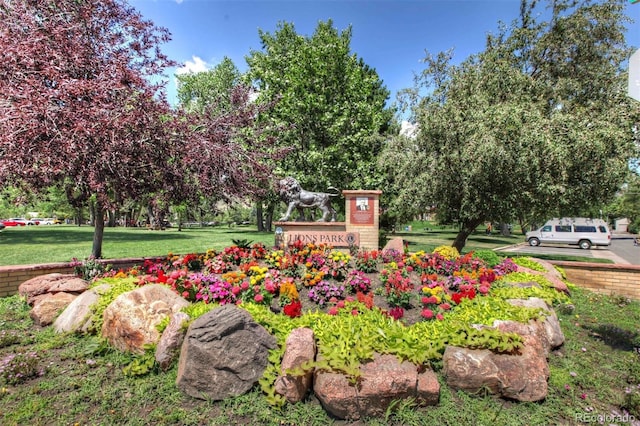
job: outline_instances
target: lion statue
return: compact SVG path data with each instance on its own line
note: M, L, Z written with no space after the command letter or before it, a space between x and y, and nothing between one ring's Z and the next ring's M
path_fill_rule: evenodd
M335 222L337 212L331 205L331 198L339 195L338 190L332 187L328 189L337 192L331 193L312 192L304 190L296 179L292 177L287 177L279 181L279 195L282 201L287 202L287 211L278 221L289 221L293 210L297 209L299 213L298 221L307 221L305 214L304 209L319 209L322 213L322 217L316 222Z

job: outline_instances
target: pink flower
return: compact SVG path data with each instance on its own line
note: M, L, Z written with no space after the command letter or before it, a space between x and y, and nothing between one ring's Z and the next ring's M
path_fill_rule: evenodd
M586 393L582 393L580 396L581 399L585 400L587 398L587 394Z
M440 313L439 312L436 316L436 319L439 320L443 320L444 318L442 314Z
M334 306L328 309L328 314L331 315L337 315L338 313L338 308Z
M333 298L332 296L329 300L330 303L336 303L338 300L335 296Z
M344 308L345 306L345 301L341 300L337 302L336 306L339 308Z
M479 292L484 295L486 295L489 291L489 287L484 285L481 285L479 288Z
M182 297L186 299L187 298L189 297L189 293L188 291L184 291L182 294Z
M237 286L233 286L231 290L231 292L234 294L232 295L237 295L241 292L241 288Z
M359 314L358 310L354 308L351 312L353 316L357 316Z
M445 310L449 310L451 309L451 305L448 303L443 303L439 305L439 309L440 307L441 309L447 311Z
M262 294L259 293L254 296L254 301L257 303L261 303L263 300L264 299Z
M568 384L565 384L565 390L569 391L571 388Z
M241 284L241 289L243 290L247 290L250 286L249 282L245 281L244 280Z
M169 276L172 279L178 279L180 276L180 272L177 270L175 270L171 272Z
M426 308L422 310L421 315L423 318L428 319L432 319L434 315L433 311L429 309Z

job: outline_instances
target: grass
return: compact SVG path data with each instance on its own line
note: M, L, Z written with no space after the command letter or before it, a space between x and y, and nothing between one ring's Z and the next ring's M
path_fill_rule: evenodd
M264 243L268 248L274 244L274 233L258 232L256 228L251 226L239 226L230 228L223 226L219 227L185 228L180 232L175 228L169 228L164 231L153 231L143 228L105 228L103 243L103 258L160 257L169 254L203 253L210 249L220 249L232 245L234 240L245 240ZM0 266L66 262L74 258L86 259L91 252L93 237L93 228L89 226L56 225L49 226L11 227L0 232ZM420 222L413 222L411 232L398 232L387 237L402 237L409 245L409 250L413 252L420 250L430 252L437 246L451 244L455 238L456 230L452 228L436 227ZM515 233L510 236L504 236L494 233L490 236L485 235L484 231L478 231L469 237L465 250L493 249L523 242L523 236ZM600 261L599 259L564 256L545 257L536 255L548 259L586 261Z
M221 249L232 244L233 240L246 240L263 243L270 248L274 242L274 233L258 232L255 227L229 227L184 228L181 232L174 228L169 228L164 231L154 231L143 228L105 228L103 243L103 258L150 257L165 256L169 253L204 253L208 249ZM60 225L49 226L11 227L0 232L0 266L48 263L69 261L74 258L81 259L87 258L91 252L93 237L93 227L83 226Z
M181 393L175 386L177 366L165 373L156 372L140 377L126 377L121 369L133 360L131 356L98 344L96 338L71 334L55 334L51 327L38 328L29 317L29 308L19 297L0 298L0 330L18 337L11 340L0 339L0 363L8 354L32 351L40 356L40 367L47 368L44 375L16 385L5 384L0 373L0 424L8 426L29 424L33 425L108 424L137 425L220 425L237 424L260 425L345 425L350 423L330 418L315 399L278 409L269 406L258 389L236 398L219 402L195 400ZM602 416L610 419L627 408L636 419L640 418L640 362L638 350L640 343L640 303L615 296L598 295L576 288L572 295L573 307L559 307L557 311L566 340L565 344L548 356L551 374L547 399L537 403L516 403L482 393L474 395L448 390L440 371L436 371L442 384L440 404L436 407L415 407L410 400L398 402L385 418L361 420L358 425L519 425L576 424L587 416Z

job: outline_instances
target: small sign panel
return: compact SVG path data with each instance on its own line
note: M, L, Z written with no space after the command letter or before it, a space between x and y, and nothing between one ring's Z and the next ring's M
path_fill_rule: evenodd
M354 225L374 225L374 216L373 212L374 204L374 199L371 197L355 197L350 199L350 223Z

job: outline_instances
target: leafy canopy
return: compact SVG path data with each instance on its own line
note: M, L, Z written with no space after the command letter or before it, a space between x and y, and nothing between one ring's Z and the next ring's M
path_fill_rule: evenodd
M601 205L612 197L628 173L627 164L633 154L632 127L639 115L626 96L623 62L629 56L623 37L623 2L616 0L596 2L551 1L550 20L541 20L536 1L522 0L520 19L487 38L486 50L453 66L451 51L425 58L426 68L417 80L416 87L405 92L405 99L421 129L416 138L397 138L383 154L386 166L398 171L396 211L408 218L435 205L440 220L459 223L461 230L453 245L461 251L469 234L484 221L499 221L573 214L594 204Z
M308 37L297 34L292 23L280 23L274 34L259 31L263 50L251 52L247 59L249 67L248 76L258 88L260 101L278 101L268 117L286 129L279 134L280 144L294 148L293 152L281 163L278 174L295 176L308 189L323 190L330 186L342 188L357 187L376 189L374 167L382 145L377 135L384 131L392 115L384 106L389 94L376 72L350 51L351 27L339 33L330 21L319 23L313 35Z

